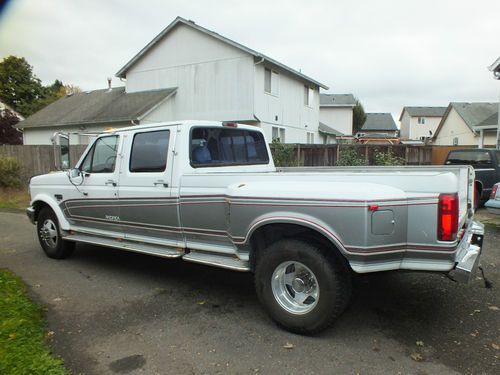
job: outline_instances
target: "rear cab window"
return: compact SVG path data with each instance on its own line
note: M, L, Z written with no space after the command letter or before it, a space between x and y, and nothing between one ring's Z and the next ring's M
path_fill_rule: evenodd
M447 165L455 164L456 165L470 165L474 167L492 167L492 161L491 156L489 151L479 150L460 150L458 151L451 151L445 163Z
M204 167L245 165L265 164L269 164L269 157L264 137L262 133L245 129L210 127L192 127L190 137L190 160L191 166L195 168Z
M135 134L133 139L129 165L129 171L134 173L159 172L164 172L166 168L170 134L170 130L159 130L161 131L144 132Z

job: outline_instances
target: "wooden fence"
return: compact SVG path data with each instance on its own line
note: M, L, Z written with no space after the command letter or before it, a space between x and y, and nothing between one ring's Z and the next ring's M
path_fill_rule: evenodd
M359 156L364 159L367 165L374 165L375 154L390 151L395 155L403 159L407 165L430 165L432 162L432 147L426 146L396 145L324 145L298 144L293 146L296 158L299 162L298 164L304 166L335 166L342 150L349 148L354 148Z
M389 145L322 145L299 144L293 145L294 153L302 166L335 166L342 148L354 147L359 155L363 158L368 165L373 165L375 154L379 152L386 152L389 150L395 155L404 159L407 165L427 165L432 164L441 165L450 149L461 148L459 147L433 146ZM0 145L0 156L10 156L15 158L19 161L23 168L21 177L24 181L33 175L47 173L55 170L54 163L54 154L52 145ZM71 145L71 159L72 167L77 162L86 147L85 145Z
M22 167L21 177L22 181L26 181L30 176L47 173L55 170L54 153L52 145L0 145L0 156L7 156L16 158L20 163ZM73 167L82 154L86 147L85 145L72 145L70 149L70 159Z

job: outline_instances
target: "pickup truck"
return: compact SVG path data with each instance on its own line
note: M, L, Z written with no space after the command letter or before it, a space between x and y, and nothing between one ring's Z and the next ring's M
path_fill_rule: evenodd
M467 282L478 265L484 232L482 224L473 220L474 170L468 166L299 168L278 169L274 166L269 147L260 128L236 123L201 121L186 121L126 127L101 133L88 147L74 168L30 178L31 204L26 213L37 229L40 244L47 256L57 259L69 257L78 241L168 258L174 258L239 271L254 272L256 292L266 311L282 327L297 333L313 334L331 325L347 306L351 291L351 274L396 270L408 270L452 273L455 280ZM58 165L69 165L69 142L63 134L55 134Z
M476 177L475 186L476 193L475 202L476 207L488 200L494 184L500 181L500 150L480 148L476 148L472 149L468 149L454 150L450 151L445 161L445 165L470 165L474 168Z

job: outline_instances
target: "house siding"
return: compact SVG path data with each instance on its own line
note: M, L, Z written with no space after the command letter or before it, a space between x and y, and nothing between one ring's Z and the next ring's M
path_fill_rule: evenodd
M353 109L350 107L320 107L319 117L319 121L346 135L353 135Z
M134 92L172 87L177 87L177 94L171 99L174 103L175 113L168 115L168 119L183 120L187 119L198 120L252 120L254 95L253 88L253 57L239 50L201 32L184 25L179 25L174 29L127 72L126 92Z
M435 145L453 145L453 140L456 136L458 139L458 145L463 146L465 145L470 146L477 146L478 141L477 139L461 117L456 110L452 108L449 113L445 120L435 141Z
M286 143L307 143L307 132L314 132L314 143L322 143L318 132L319 118L319 87L314 88L312 99L312 103L308 106L304 104L304 86L306 83L292 77L285 72L279 71L279 92L276 96L265 92L264 88L265 78L265 70L266 66L262 64L255 65L255 79L254 88L255 116L260 120L259 124L263 129L267 139L271 140L272 126L283 127L286 129L285 138Z

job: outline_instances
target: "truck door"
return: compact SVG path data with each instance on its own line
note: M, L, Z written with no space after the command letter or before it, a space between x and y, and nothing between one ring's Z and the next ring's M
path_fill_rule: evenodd
M118 177L117 150L119 143L119 135L111 135L98 138L92 147L88 152L80 166L80 169L84 175L84 179L80 186L78 184L72 192L72 196L61 204L67 218L76 226L83 228L102 231L109 231L114 233L121 232L121 228L118 223L119 218L118 213L118 189L117 185Z
M141 130L127 134L124 140L123 157L119 183L120 221L126 238L143 242L149 242L174 247L179 245L181 238L178 210L178 199L171 192L171 185L173 158L172 147L174 143L175 127L170 128Z

